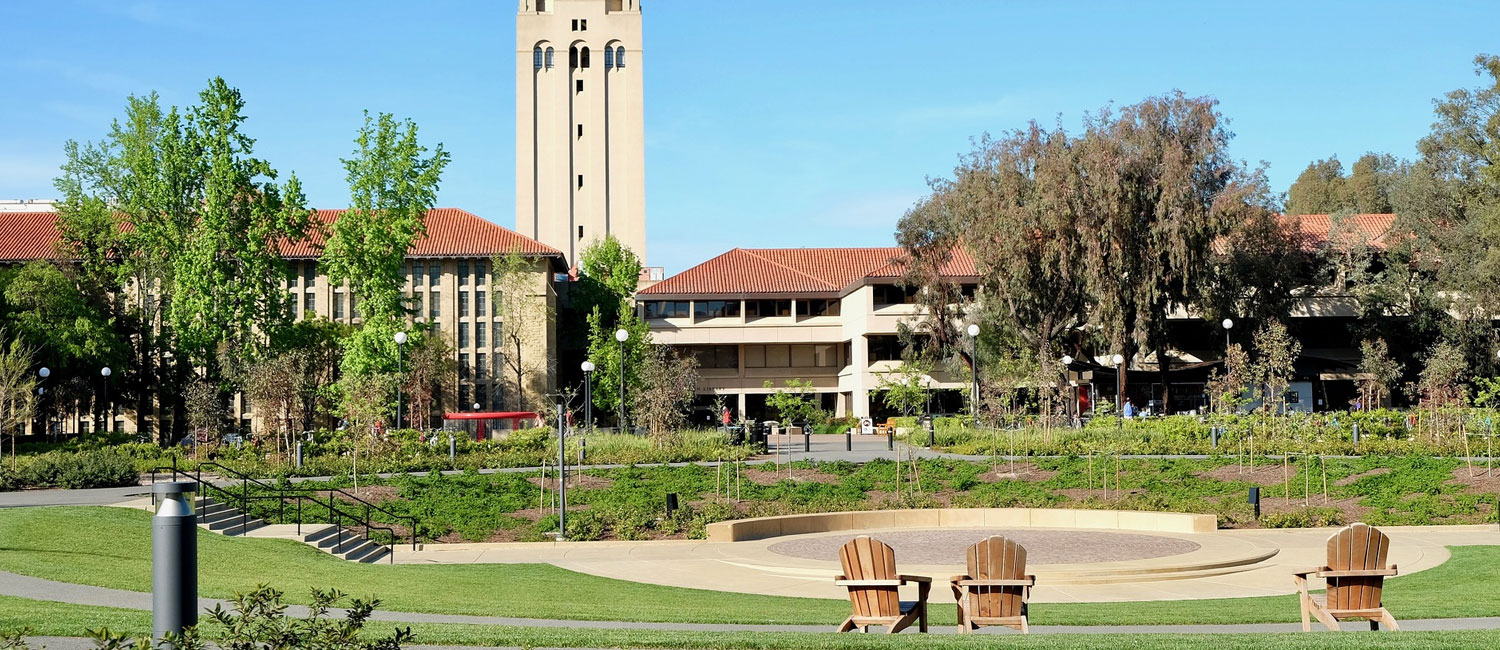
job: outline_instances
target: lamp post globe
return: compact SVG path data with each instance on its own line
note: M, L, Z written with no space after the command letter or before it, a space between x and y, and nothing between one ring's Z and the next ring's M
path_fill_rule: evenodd
M626 411L625 406L626 394L624 374L625 360L624 343L629 339L629 332L623 328L619 328L615 333L615 337L619 344L619 370L618 374L620 395L619 396L618 423L619 428L622 432L626 430Z
M404 346L408 340L408 334L404 331L399 331L394 334L393 339L398 347L398 376L404 372L403 366L402 351ZM403 398L402 391L399 385L397 387L397 410L395 422L397 430L402 427L403 413Z
M406 332L402 331L403 332L397 332L394 336L395 342L399 345L404 345L408 340L408 336Z
M112 373L112 369L106 366L100 369L100 373L102 377L108 378Z
M582 371L586 373L589 373L595 370L595 366L592 362L585 360L580 366Z
M980 329L977 324L971 324L966 328L967 334L971 337L976 337L979 333Z
M1071 363L1075 360L1069 355L1064 355L1060 360L1063 366L1066 367L1071 366Z
M1224 318L1221 323L1223 329L1228 330L1232 328L1234 324L1233 320L1228 318Z
M1113 364L1117 366L1123 364L1124 360L1123 356L1119 354L1115 354L1112 358Z
M1230 343L1230 331L1234 324L1233 320L1229 318L1224 318L1221 323L1225 333L1225 342L1226 356Z
M629 332L625 329L621 328L615 332L615 336L616 340L622 343L628 340L629 336Z
M585 412L584 416L585 424L585 428L591 430L592 424L591 373L595 370L595 366L590 360L584 360L580 365L581 370L585 373L584 392L584 406Z
M38 374L42 379L47 379L50 375L50 368L44 366L39 369Z
M472 410L477 412L480 408L480 403L476 402L471 405Z

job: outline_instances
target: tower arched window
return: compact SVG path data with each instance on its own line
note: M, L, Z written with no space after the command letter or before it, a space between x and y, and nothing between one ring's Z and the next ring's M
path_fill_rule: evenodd
M544 50L539 46L534 48L533 58L534 70L539 70L543 68L544 62Z
M570 69L576 69L579 65L579 48L576 46L571 46L569 53L569 63Z
M614 67L614 62L613 49L609 47L604 47L604 54L605 55L604 64L606 69L610 69Z
M545 68L550 69L554 67L554 50L551 46L545 49Z
M625 68L626 56L625 47L621 46L615 49L615 59L614 63L616 68Z
M584 46L580 51L580 68L586 69L590 67L590 48Z

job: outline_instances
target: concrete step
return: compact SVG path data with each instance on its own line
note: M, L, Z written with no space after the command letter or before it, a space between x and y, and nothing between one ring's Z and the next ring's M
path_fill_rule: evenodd
M237 536L250 531L263 527L267 525L262 519L252 518L241 524L237 523L232 526L216 531L227 536Z
M339 556L350 561L362 562L364 558L384 553L385 549L384 545L377 544L368 540L363 540L363 542L353 549L347 550Z
M359 558L355 561L362 563L374 564L384 561L388 561L392 554L388 548L384 546L379 546L372 552Z

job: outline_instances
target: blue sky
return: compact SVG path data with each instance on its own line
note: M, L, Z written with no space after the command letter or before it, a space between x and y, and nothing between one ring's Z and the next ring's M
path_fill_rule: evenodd
M1252 163L1266 161L1276 190L1283 190L1310 160L1335 154L1348 163L1369 149L1408 157L1431 122L1431 99L1455 88L1477 85L1470 59L1479 52L1500 53L1500 2L1401 3L1211 2L1158 3L841 0L645 0L648 262L674 273L732 247L890 245L895 221L925 190L926 177L946 175L974 135L1017 128L1030 119L1074 125L1083 112L1177 89L1218 98L1235 134L1233 155ZM131 93L159 92L167 104L189 104L210 76L221 75L244 92L258 155L303 179L312 205L341 208L348 197L339 158L348 155L364 108L416 119L426 142L441 141L454 157L441 186L440 205L465 208L508 227L514 226L514 0L414 2L224 2L0 0L0 89L0 198L48 198L65 139L98 139Z

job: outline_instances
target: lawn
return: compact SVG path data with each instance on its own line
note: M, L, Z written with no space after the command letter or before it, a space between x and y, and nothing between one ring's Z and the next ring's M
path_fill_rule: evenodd
M201 596L226 598L264 582L284 591L291 602L305 602L310 589L335 587L356 596L379 596L386 610L536 618L780 624L835 624L849 613L846 601L777 597L667 587L589 576L546 565L362 565L341 561L302 544L283 540L229 538L202 531L199 538ZM71 507L0 510L0 570L62 581L147 592L150 585L150 514L119 508ZM1438 567L1392 580L1386 592L1386 604L1401 619L1500 616L1500 547L1454 547L1452 560ZM1233 599L1079 604L1038 604L1031 611L1037 625L1189 624L1293 622L1299 614L1294 596ZM955 612L950 605L933 607L935 624L952 624Z
M962 650L1011 646L1045 650L1098 647L1153 649L1168 648L1227 650L1297 649L1493 647L1500 643L1500 631L1315 634L1129 635L1046 635L1029 637L989 635L976 636L903 634L898 636L783 632L724 632L617 630L466 625L411 624L418 644L576 648L679 648L752 650L929 648ZM51 636L86 636L89 629L107 627L116 633L148 634L151 622L148 612L92 606L75 605L0 596L0 632L30 627L31 634ZM387 634L394 624L376 621L367 625L367 635ZM209 637L218 632L210 627Z

